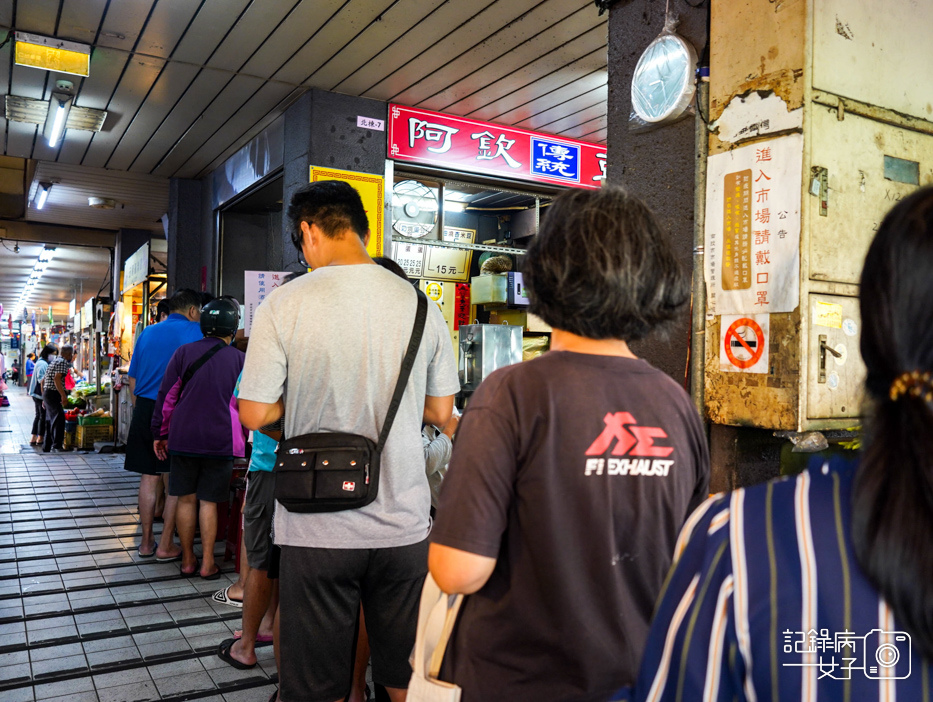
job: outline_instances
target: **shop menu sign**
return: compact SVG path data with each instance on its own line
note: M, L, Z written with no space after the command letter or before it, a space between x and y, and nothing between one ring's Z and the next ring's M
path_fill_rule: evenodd
M581 188L599 188L605 178L607 153L604 145L580 141L392 104L389 111L388 157L395 160L429 164L472 173L483 173L508 178Z
M468 282L473 251L461 249L432 246L428 243L392 242L392 257L402 268L409 277L418 279L427 278L440 281L461 282ZM475 243L475 230L450 227L445 227L442 241L470 244Z

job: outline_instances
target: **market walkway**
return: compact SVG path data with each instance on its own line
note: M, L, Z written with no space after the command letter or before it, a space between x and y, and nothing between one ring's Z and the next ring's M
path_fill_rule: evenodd
M274 690L275 666L271 646L258 649L260 665L248 671L237 671L214 656L218 643L240 625L240 611L211 601L212 592L231 583L232 563L224 563L222 579L211 582L180 576L179 562L160 564L136 555L139 527L136 507L138 478L122 470L124 456L89 453L45 454L28 446L34 405L21 388L10 389L11 407L0 409L0 702L62 701L75 702L115 702L200 699L212 702L265 702Z

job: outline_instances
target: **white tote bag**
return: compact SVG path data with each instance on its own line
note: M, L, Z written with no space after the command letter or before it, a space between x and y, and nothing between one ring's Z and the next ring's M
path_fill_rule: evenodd
M413 672L409 684L407 698L408 702L459 702L462 690L456 685L439 680L438 676L445 651L463 599L463 595L448 595L442 592L429 573L426 577L420 603L416 638L412 664Z

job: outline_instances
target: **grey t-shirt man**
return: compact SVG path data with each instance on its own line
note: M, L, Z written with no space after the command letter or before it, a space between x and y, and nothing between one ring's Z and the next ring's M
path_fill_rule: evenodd
M315 432L350 432L378 439L409 341L416 312L416 295L410 284L377 265L363 264L321 267L272 292L256 310L238 397L261 403L274 403L285 396L285 436L294 436ZM421 426L425 395L442 397L457 393L459 386L451 339L438 306L429 303L424 335L405 392L383 452L378 496L373 503L360 509L333 513L307 514L291 513L277 503L274 524L275 542L280 545L321 548L390 548L418 543L428 537L430 494L424 466Z

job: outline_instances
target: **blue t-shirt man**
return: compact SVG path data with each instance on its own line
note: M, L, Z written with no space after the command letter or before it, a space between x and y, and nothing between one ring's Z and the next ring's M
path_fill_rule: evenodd
M173 313L162 322L146 327L138 338L127 375L135 380L134 395L155 401L168 363L175 351L181 346L203 338L199 322L191 321L183 314Z

